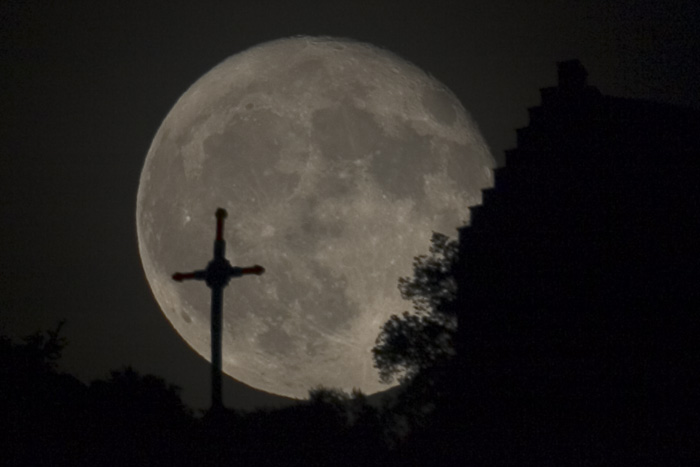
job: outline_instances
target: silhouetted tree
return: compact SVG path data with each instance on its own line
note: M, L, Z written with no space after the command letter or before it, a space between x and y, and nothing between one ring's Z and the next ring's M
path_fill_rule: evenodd
M355 388L349 393L336 388L317 387L309 391L309 404L313 407L325 407L331 409L341 416L345 425L349 427L368 421L367 419L378 417L378 411L370 405L366 396L363 392Z
M108 379L93 381L89 387L88 408L88 417L89 432L85 436L85 442L93 448L84 457L86 463L103 464L106 457L109 465L150 465L167 462L176 466L186 452L188 431L192 428L191 412L180 400L180 388L154 375L141 374L129 366L112 372Z
M14 343L7 336L0 336L0 345L2 349L2 357L8 360L3 362L1 371L16 371L23 367L25 371L34 371L55 372L57 363L67 343L65 338L59 335L66 321L60 321L54 330L38 331L23 338L21 343Z
M0 336L0 412L5 430L3 439L4 445L2 452L3 465L24 465L41 466L75 465L79 455L77 441L81 433L81 407L87 388L73 376L60 372L56 367L67 341L60 335L63 325L62 321L53 330L37 332L16 342L5 336Z
M345 392L337 388L328 388L320 386L309 390L309 403L313 405L321 405L323 404L341 407L349 400L350 396Z
M308 419L316 421L316 426L329 431L325 433L317 431L306 441L312 443L321 442L325 449L325 453L319 452L309 460L316 465L382 465L387 451L386 439L379 411L368 403L366 396L360 390L354 390L350 393L341 390L320 387L309 391Z
M100 403L115 407L122 413L133 411L138 412L141 416L161 414L175 414L190 413L182 402L180 396L181 387L168 383L162 378L148 374L141 374L128 365L120 370L111 371L110 376L106 381L98 380L91 384L90 389L94 396Z
M452 341L457 325L456 317L449 305L455 296L456 286L453 274L453 267L457 253L457 243L441 233L433 233L429 254L416 257L413 262L414 274L412 278L400 278L399 287L402 297L413 302L413 311L392 316L383 326L372 351L375 365L379 370L381 380L386 383L392 382L395 377L405 383L415 378L420 372L444 362L454 354Z
M263 465L305 466L314 465L354 466L361 465L373 466L383 464L387 451L378 409L370 405L364 395L356 390L349 394L339 389L318 387L309 391L309 400L276 410L258 410L251 413L237 415L229 413L225 415L232 423L224 419L217 419L214 425L204 427L206 436L198 442L199 455L195 459L197 465L221 465L232 464L252 466ZM217 436L222 433L222 427L226 433L222 436Z

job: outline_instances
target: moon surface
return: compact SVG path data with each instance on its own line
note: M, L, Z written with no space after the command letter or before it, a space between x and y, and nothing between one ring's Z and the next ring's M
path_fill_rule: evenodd
M224 292L223 325L223 371L243 383L271 393L300 398L308 397L308 389L320 386L361 390L367 394L386 389L373 366L371 350L382 325L390 316L409 308L397 289L398 277L412 275L413 256L426 253L433 230L454 236L456 227L468 222L468 206L480 203L482 189L492 185L493 158L479 131L456 97L442 84L413 65L387 51L359 42L329 38L298 37L265 43L228 58L194 83L171 109L154 138L141 173L136 212L140 255L151 289L166 317L188 344L203 357L210 360L209 310L210 290L200 280L177 283L170 278L174 272L204 269L212 256L216 208L225 208L229 214L225 228L228 258L234 266L264 265L266 274L233 279Z

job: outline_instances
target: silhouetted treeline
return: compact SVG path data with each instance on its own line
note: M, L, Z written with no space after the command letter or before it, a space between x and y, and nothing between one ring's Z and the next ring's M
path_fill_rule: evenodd
M310 391L310 399L287 408L246 413L227 411L217 413L195 414L182 403L178 388L155 376L141 374L128 367L111 373L109 378L86 385L72 376L58 371L56 365L65 343L59 334L58 330L35 334L18 343L0 337L0 411L3 428L2 466L163 465L173 466L212 465L281 466L338 465L377 465L387 457L391 435L386 428L384 410L370 405L361 393L347 394L338 390L320 388Z
M56 365L65 343L59 334L60 326L57 330L33 334L17 344L5 337L0 338L0 415L3 421L3 465L147 465L178 457L184 446L185 435L192 426L193 418L180 400L179 389L154 376L142 376L130 368L112 372L110 378L87 385L70 375L58 371Z

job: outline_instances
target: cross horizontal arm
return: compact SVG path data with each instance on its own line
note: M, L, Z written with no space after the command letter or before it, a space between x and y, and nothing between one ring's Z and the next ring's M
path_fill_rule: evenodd
M194 279L197 280L206 280L206 270L197 270L197 271L186 273L174 273L172 277L174 280L180 282L184 280Z
M259 265L255 265L251 267L239 268L240 270L241 275L245 275L250 274L260 275L264 273L265 272L265 268Z

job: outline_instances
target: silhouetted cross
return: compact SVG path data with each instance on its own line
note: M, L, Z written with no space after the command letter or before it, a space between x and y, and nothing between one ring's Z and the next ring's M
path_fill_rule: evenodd
M187 273L173 273L173 279L179 282L186 279L204 280L212 292L211 299L211 359L212 367L211 376L212 410L216 411L223 408L221 387L222 383L222 340L221 336L222 330L222 312L223 290L228 284L231 278L251 274L261 275L266 270L260 265L242 268L232 266L225 257L226 244L223 238L223 232L224 220L227 216L227 212L220 207L216 212L217 223L216 228L216 238L214 244L214 258L210 261L205 269Z

